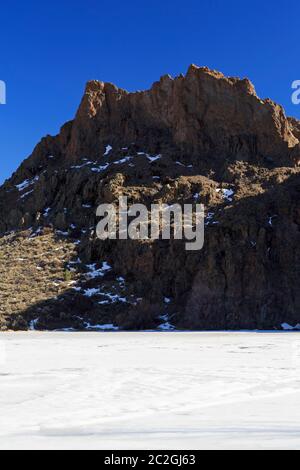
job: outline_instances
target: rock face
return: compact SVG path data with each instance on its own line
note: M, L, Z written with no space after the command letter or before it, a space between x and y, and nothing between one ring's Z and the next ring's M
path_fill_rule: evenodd
M146 92L129 93L111 84L94 81L88 83L75 119L64 125L58 136L44 138L18 170L0 189L0 230L3 248L18 264L21 240L43 237L38 245L48 244L54 251L63 243L65 269L54 296L53 287L35 302L31 300L27 282L20 303L7 303L0 313L2 328L24 328L34 324L36 328L86 328L106 324L122 328L167 328L170 322L177 327L209 329L244 328L280 328L283 323L300 324L300 185L300 122L286 117L282 107L268 99L261 101L248 79L226 78L220 73L192 65L186 75L175 78L164 76ZM206 208L205 248L198 252L185 251L185 242L180 240L146 241L119 240L101 241L94 236L96 207L103 202L115 203L120 195L126 195L130 201L149 205L154 202L173 203L202 202Z

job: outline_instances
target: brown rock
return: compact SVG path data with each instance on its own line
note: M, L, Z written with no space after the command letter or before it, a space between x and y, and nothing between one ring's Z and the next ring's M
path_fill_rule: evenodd
M101 295L87 299L70 288L51 299L41 295L40 305L30 305L30 288L19 305L27 305L24 311L11 307L11 311L0 311L0 325L24 328L22 318L29 319L40 308L39 328L74 325L82 329L85 323L104 321L129 328L154 327L162 314L171 314L174 323L185 328L279 328L284 321L293 325L299 323L300 239L300 143L300 122L286 117L282 107L268 99L260 100L250 80L225 77L222 73L191 65L186 75L173 79L168 75L164 76L147 91L129 93L111 84L95 81L88 82L82 101L74 120L63 126L58 136L44 138L18 170L0 189L0 233L23 229L23 235L10 240L11 266L15 264L18 272L22 272L16 253L20 253L29 228L48 227L43 233L48 241L53 229L64 231L50 244L57 243L58 257L64 237L74 243L82 262L92 264L108 260L114 269L107 277L84 282L82 289L120 289L116 282L117 276L124 276L126 283L122 296L132 300L127 303L105 304ZM124 241L99 242L92 231L96 224L95 212L98 204L105 202L114 203L121 194L128 196L129 202L154 203L192 202L196 193L211 214L206 226L204 249L196 253L185 252L185 243L177 240L152 242ZM233 201L224 200L216 188L234 189ZM84 265L75 265L77 279L86 272ZM47 280L47 262L43 266L43 286ZM162 156L151 163L146 154ZM50 269L61 265L51 257ZM5 290L0 295L7 302L8 280ZM173 300L166 306L163 301L165 296ZM41 253L48 250L46 240ZM6 238L2 238L7 256Z

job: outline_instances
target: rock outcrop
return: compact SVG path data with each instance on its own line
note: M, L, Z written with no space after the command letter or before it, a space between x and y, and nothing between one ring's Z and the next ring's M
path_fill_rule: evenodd
M186 75L175 78L164 76L149 91L129 93L111 84L95 81L88 82L85 93L74 120L64 125L57 137L48 136L42 140L13 176L0 189L0 229L4 259L9 255L18 267L21 246L28 246L28 241L42 236L40 245L49 241L49 250L55 251L62 243L64 248L55 293L53 289L53 270L50 275L44 265L45 293L33 302L23 269L20 280L8 275L1 278L20 283L22 302L2 302L0 328L70 328L82 329L104 325L129 329L167 327L170 322L177 327L202 329L279 328L285 323L296 325L300 323L300 167L300 122L286 117L282 107L268 99L260 100L249 80L226 77L218 72L192 65ZM127 195L130 201L149 205L154 202L173 203L202 202L206 208L205 248L198 252L186 252L184 240L145 241L121 240L99 241L95 235L97 205L104 202L115 203L120 195ZM7 264L0 258L0 269L7 270ZM6 300L9 286L5 283ZM231 197L226 197L226 190L230 190Z

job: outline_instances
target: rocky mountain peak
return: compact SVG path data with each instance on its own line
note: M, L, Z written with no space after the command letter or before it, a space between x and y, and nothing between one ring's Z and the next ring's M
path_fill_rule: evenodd
M182 157L194 164L217 171L224 161L245 161L265 167L290 166L297 164L300 159L299 126L286 117L283 108L269 99L261 100L257 95L254 87L248 79L227 78L222 73L191 64L186 75L173 78L166 74L147 91L130 93L112 84L94 80L88 82L75 119L63 127L57 137L48 137L39 144L31 157L22 168L27 167L34 171L44 157L45 152L62 158L64 162L71 161L75 162L84 155L91 158L99 158L103 149L108 142L120 147L127 147L133 142L140 148L158 152L171 150L175 158Z
M73 124L69 147L65 150L68 157L81 156L82 152L95 154L94 148L96 134L99 147L103 146L108 139L125 146L133 142L142 147L150 145L155 134L156 147L172 146L176 153L183 154L192 159L211 160L212 166L217 159L244 160L263 165L294 165L299 154L299 141L282 108L270 100L261 100L257 95L254 87L248 79L228 78L221 73L207 68L191 65L186 75L172 79L169 75L165 75L148 90L141 92L129 93L109 83L93 81L88 82L84 96Z

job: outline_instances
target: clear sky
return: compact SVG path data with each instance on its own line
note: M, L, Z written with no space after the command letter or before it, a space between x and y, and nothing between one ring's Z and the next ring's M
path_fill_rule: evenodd
M175 75L187 70L188 64L206 65L232 76L248 77L253 81L260 96L269 97L282 104L288 114L300 118L300 107L291 103L291 83L300 78L299 56L300 0L253 0L249 3L238 0L86 0L82 1L70 0L34 1L36 0L0 2L0 79L7 83L7 105L0 105L0 182L10 175L24 158L30 154L35 144L46 134L56 134L63 123L73 117L82 95L86 80L97 79L112 82L131 91L145 89L166 72Z

